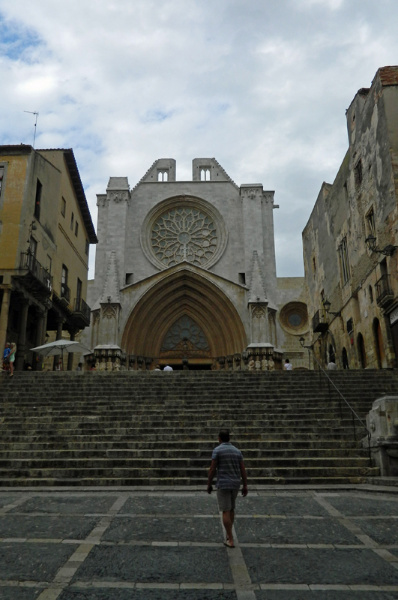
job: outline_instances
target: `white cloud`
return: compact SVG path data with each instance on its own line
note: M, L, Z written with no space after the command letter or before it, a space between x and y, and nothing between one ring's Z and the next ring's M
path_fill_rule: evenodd
M279 275L302 274L301 230L308 218L323 180L332 182L348 145L344 112L359 88L369 86L378 67L396 63L398 52L396 29L398 5L394 0L304 0L213 0L168 0L161 4L156 0L70 0L66 3L55 0L0 0L0 25L3 33L0 42L0 71L2 75L2 92L0 96L0 143L32 143L34 118L23 110L39 111L36 147L73 147L94 219L96 215L96 193L103 192L110 176L127 175L132 187L158 157L176 158L178 179L191 178L191 160L198 156L215 156L236 183L262 182L266 189L274 189L280 209L274 213Z

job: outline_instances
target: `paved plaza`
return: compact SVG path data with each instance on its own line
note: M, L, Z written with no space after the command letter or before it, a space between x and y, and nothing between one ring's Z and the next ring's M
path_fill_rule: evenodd
M235 525L237 548L228 550L223 544L223 532L215 494L207 495L204 489L193 491L171 489L167 491L135 489L4 489L0 491L0 599L5 600L324 600L398 600L398 488L378 488L374 486L353 486L333 489L277 488L250 490L248 498L239 498Z

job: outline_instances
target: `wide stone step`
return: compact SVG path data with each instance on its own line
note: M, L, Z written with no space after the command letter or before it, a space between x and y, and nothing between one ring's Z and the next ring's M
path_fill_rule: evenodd
M231 429L234 441L243 451L251 485L266 485L270 483L337 483L358 482L378 474L378 470L369 467L367 451L359 446L366 429L359 422L353 429L350 410L321 373L309 372L278 373L192 372L155 373L151 372L87 373L16 373L12 381L3 377L0 382L0 485L135 485L147 486L192 485L205 486L208 468L219 428L224 425ZM364 422L374 399L398 389L398 376L394 371L331 372L332 381L343 388L346 399Z
M144 469L159 469L180 471L190 469L200 469L204 475L209 466L209 457L179 458L174 458L170 456L157 458L151 457L144 458L135 456L116 457L111 454L107 457L75 458L67 458L61 457L40 459L36 457L11 459L0 459L0 471L7 469L32 470L42 470L63 468L68 469L94 469L98 470L121 469L131 470ZM362 467L369 465L369 457L313 457L293 456L288 458L284 457L273 457L272 469L293 467L298 468L311 468ZM268 471L270 467L270 461L268 457L253 457L244 459L248 473L258 469L264 469Z
M226 419L212 419L196 423L192 423L182 418L179 423L173 423L165 420L163 424L159 423L151 424L146 423L142 424L133 419L127 422L100 422L91 420L82 422L78 420L69 422L53 423L26 423L26 429L35 434L63 435L67 434L68 436L79 435L83 432L92 433L103 432L109 435L124 433L131 436L156 434L161 433L165 434L172 433L180 429L186 432L185 436L211 431L220 427L233 427L234 437L244 434L249 434L255 436L280 432L286 430L294 431L298 429L305 434L316 430L322 433L337 430L352 432L352 421L347 419L341 421L337 419L329 420L313 419L298 423L293 420L279 420L273 423L265 419L261 422L254 423L250 421L246 423L236 422ZM12 424L4 423L2 429L10 435L17 435L21 430L21 426L17 427Z
M146 468L106 467L101 468L93 467L81 467L77 468L64 466L59 468L14 468L10 469L0 468L0 478L6 477L37 478L41 477L46 478L85 478L117 477L121 479L145 479L150 480L151 477L158 477L177 478L183 476L189 479L194 478L199 482L205 482L207 477L206 469L193 467L182 469L171 466ZM249 475L251 481L261 477L320 477L338 476L342 477L378 475L379 469L366 466L353 466L323 467L307 466L301 467L293 464L293 466L257 467L251 468Z
M145 436L138 432L136 435L129 434L119 431L108 431L102 432L98 435L93 435L86 432L82 431L78 434L68 435L67 431L64 435L51 433L39 434L31 432L27 433L15 432L10 435L8 431L2 434L3 441L16 442L34 442L47 441L61 446L77 443L84 441L92 442L105 441L144 442ZM263 441L274 438L278 439L283 437L288 440L306 441L307 440L351 440L354 438L352 430L336 430L336 432L332 432L328 429L324 431L305 432L299 429L292 432L286 431L282 428L277 432L264 434L260 433L254 437L252 432L241 432L238 437L240 446L246 447L246 440L253 440ZM161 442L171 441L178 442L181 438L181 433L171 433L167 432L157 433L152 432L147 435L146 440L149 444L151 440ZM189 434L191 440L200 440L202 436L201 432ZM365 432L358 428L357 431L357 437L365 437ZM214 427L214 439L217 435L218 427Z
M133 441L129 440L123 441L116 440L112 437L107 440L100 438L95 441L90 442L83 436L77 440L68 440L66 445L58 437L53 443L47 440L40 442L16 442L8 443L0 442L0 452L15 451L25 451L34 453L46 451L68 452L72 449L77 452L83 450L89 453L97 451L105 452L112 449L118 451L131 450L141 452L147 451L148 453L175 451L184 453L202 451L197 448L204 448L203 452L208 453L215 447L214 439L186 440L169 441L144 440ZM358 448L358 443L350 437L345 440L328 440L322 439L308 440L275 439L269 440L245 440L244 453L249 451L253 452L278 451L283 450L295 452L302 450L308 451L315 450L321 453L331 450L344 453L347 449Z
M112 447L101 449L78 449L74 448L66 449L60 447L44 450L34 448L19 450L14 447L9 450L0 450L0 461L22 459L31 460L33 452L36 460L43 460L56 459L60 460L81 459L88 459L93 460L98 458L125 459L172 459L181 459L185 460L201 458L209 462L212 450L211 446L206 449L197 449L193 448L183 450L179 448L143 449L116 449ZM348 461L346 448L310 448L306 447L300 451L296 448L261 449L257 448L252 450L245 448L244 453L246 462L265 457L269 460L283 457L298 460L302 457L312 458L336 458ZM358 447L357 456L367 456L367 451Z
M148 478L144 477L124 478L115 477L77 478L32 477L31 476L14 478L3 477L0 482L2 487L33 487L37 486L44 487L92 487L140 487L152 489L156 487L159 491L177 487L182 489L190 486L204 490L203 478L187 477L154 477ZM272 485L310 485L314 487L324 486L349 485L366 483L369 477L378 477L378 472L370 472L366 475L335 476L312 476L308 474L302 477L288 476L275 476L251 478L249 490L260 488Z

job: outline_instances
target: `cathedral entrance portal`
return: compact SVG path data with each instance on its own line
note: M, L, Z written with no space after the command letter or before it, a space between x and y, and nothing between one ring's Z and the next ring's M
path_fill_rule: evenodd
M159 362L173 362L176 367L181 360L181 368L211 368L212 360L210 353L210 346L204 333L198 324L188 315L184 315L178 319L171 327L167 333L162 343L160 350Z
M170 363L174 368L211 369L220 357L234 356L243 352L247 346L247 339L241 318L232 303L219 287L191 268L179 266L146 292L131 313L123 333L122 346L128 354L146 359L152 359L150 365Z

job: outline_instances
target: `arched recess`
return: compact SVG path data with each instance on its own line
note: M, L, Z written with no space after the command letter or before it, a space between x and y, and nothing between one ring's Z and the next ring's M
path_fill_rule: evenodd
M385 367L385 354L381 326L379 321L376 317L373 321L373 331L375 347L376 351L377 367L381 368Z
M367 365L366 356L365 346L363 337L361 333L358 333L357 340L357 347L359 359L360 367L364 369L365 369Z
M187 269L178 271L165 278L151 288L141 299L133 310L126 324L122 338L122 347L130 354L155 357L159 356L162 341L172 325L180 318L186 315L196 322L203 331L209 344L211 357L224 356L242 352L247 346L247 338L241 318L232 303L218 287L205 278Z

